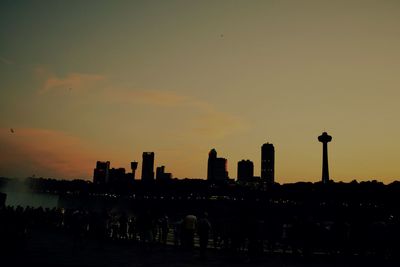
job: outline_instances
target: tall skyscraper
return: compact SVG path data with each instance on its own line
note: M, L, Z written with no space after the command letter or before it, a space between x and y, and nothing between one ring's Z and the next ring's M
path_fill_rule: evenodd
M143 152L142 171L142 181L153 181L154 179L154 152Z
M215 180L214 177L214 168L215 162L217 158L217 153L215 149L211 149L213 150L210 150L208 160L207 178L207 180L211 181Z
M108 161L105 162L99 161L96 162L96 167L94 170L93 179L93 183L96 184L105 184L109 182L109 178L110 162Z
M261 180L268 185L270 185L274 184L275 180L274 179L274 170L275 156L275 152L273 144L267 143L262 145L261 152Z
M227 159L223 158L219 158L217 157L217 153L215 149L212 149L209 153L208 163L207 180L213 182L224 181L228 179L227 164Z
M238 162L238 166L237 171L238 171L237 176L237 180L240 181L249 181L253 179L254 175L254 165L252 161L248 160L242 160Z

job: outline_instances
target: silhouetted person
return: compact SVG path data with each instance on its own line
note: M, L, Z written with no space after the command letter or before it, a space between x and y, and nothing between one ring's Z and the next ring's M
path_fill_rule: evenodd
M132 215L129 219L128 224L128 235L129 239L131 239L135 241L136 239L136 218L133 216Z
M254 261L257 260L260 255L263 251L262 235L261 228L264 222L260 220L255 217L251 218L251 216L248 221L248 238L249 242L248 247L248 254L250 261Z
M98 245L102 250L104 242L107 236L107 229L109 217L107 212L108 211L104 210L102 212L96 213L94 217L95 221L93 223L94 228L93 231L95 236L95 240L96 240Z
M151 213L148 209L147 211L142 214L142 215L138 217L137 224L138 229L140 237L140 241L142 248L142 249L147 250L152 249L154 238L153 234L154 226L154 221L152 217Z
M204 213L202 217L199 219L197 227L198 231L200 247L200 257L203 259L207 258L206 257L206 252L208 244L209 238L209 234L211 229L211 225L208 219L208 214L206 213Z
M127 237L128 231L127 233L128 225L128 219L125 212L122 212L122 213L119 219L119 238L123 239L127 239Z
M233 260L237 260L240 256L240 252L244 249L246 237L246 233L244 232L247 232L245 220L247 219L246 217L239 213L237 213L232 217L231 222L231 252L232 258Z
M160 233L159 239L160 243L165 244L167 243L167 240L169 228L169 219L167 215L163 215L160 219L159 221Z
M197 223L197 217L193 215L188 215L184 218L183 223L183 233L184 247L188 249L192 249L194 245L194 234L196 229Z
M117 240L118 239L119 229L119 222L118 218L115 213L113 214L112 215L110 224L111 228L111 237L113 240Z
M74 247L81 247L83 244L86 231L87 227L87 222L85 217L85 213L83 211L75 210L72 215L71 228L73 236L73 239Z
M179 220L173 223L174 239L174 246L178 247L177 246L181 245L182 240L182 236L183 220Z

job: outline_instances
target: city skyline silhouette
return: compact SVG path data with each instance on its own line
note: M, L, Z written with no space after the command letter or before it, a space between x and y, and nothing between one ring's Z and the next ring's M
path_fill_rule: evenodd
M333 1L307 0L214 1L156 0L20 1L0 1L0 266L233 266L400 266L400 125L398 118L400 111L400 1L339 0Z
M275 149L273 144L266 142L261 147L261 161L260 176L254 176L254 165L253 161L243 159L237 162L237 173L236 177L229 176L228 167L228 158L218 158L216 148L211 149L208 155L207 170L207 177L195 177L200 179L204 179L212 183L224 182L228 182L229 179L247 183L247 182L264 184L269 187L275 183ZM126 173L125 168L111 169L110 161L97 161L93 174L93 183L98 184L108 184L112 179L123 180L135 180L137 167L140 163L135 161L131 162L131 173ZM142 157L142 171L141 180L144 182L153 182L157 179L167 181L172 179L173 173L165 173L165 166L157 166L157 162L155 162L155 152L143 152ZM332 141L332 137L327 132L323 132L317 139L323 144L322 163L322 170L321 183L328 184L331 180L329 175L328 158L328 151L327 144ZM121 175L113 175L110 171L120 170ZM156 176L154 171L155 167L157 171ZM122 175L122 177L117 177Z
M261 176L259 146L268 140L276 146L275 178L284 183L320 180L320 144L314 138L324 130L336 138L329 152L330 177L343 182L376 180L390 183L400 178L399 159L400 143L396 141L400 131L397 121L400 79L398 75L400 19L398 15L400 4L394 1L360 3L352 0L327 3L311 0L296 3L267 1L234 3L227 1L192 3L172 0L168 1L91 2L47 1L21 4L8 1L0 4L1 47L0 52L0 177L28 177L33 175L63 179L91 179L93 166L100 159L130 171L130 161L141 159L143 151L155 151L159 166L167 166L166 171L179 178L206 178L208 161L203 158L214 147L228 159L228 172L233 178L237 174L237 162L243 159L254 161L254 176ZM137 168L135 177L140 178L142 169Z

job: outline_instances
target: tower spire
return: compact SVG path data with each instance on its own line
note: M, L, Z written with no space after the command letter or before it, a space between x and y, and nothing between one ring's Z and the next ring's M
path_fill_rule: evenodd
M319 142L322 142L323 144L323 150L322 169L322 182L325 184L329 182L329 177L328 158L328 142L331 142L332 138L332 136L328 135L327 132L323 132L318 138Z

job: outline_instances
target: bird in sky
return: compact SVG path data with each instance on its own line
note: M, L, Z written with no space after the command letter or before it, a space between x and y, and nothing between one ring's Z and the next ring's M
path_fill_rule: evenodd
M11 133L15 133L14 129L12 128L10 128Z

